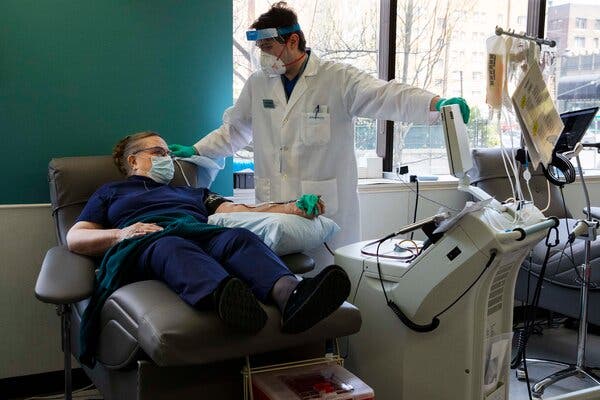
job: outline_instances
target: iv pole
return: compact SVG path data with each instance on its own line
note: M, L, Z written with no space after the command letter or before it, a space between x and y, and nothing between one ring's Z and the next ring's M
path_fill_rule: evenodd
M590 368L585 366L585 358L587 335L588 293L590 284L591 272L591 242L597 239L597 234L598 222L591 219L591 208L589 196L582 169L579 156L582 146L578 144L575 155L578 164L579 174L582 181L586 203L586 221L579 221L577 227L582 231L577 236L585 241L585 250L584 263L581 267L583 278L580 294L580 319L577 343L577 359L576 364L557 363L545 360L529 360L536 362L545 362L553 364L561 364L567 367L544 378L533 385L532 393L534 397L541 398L545 389L561 380L574 376L591 379L594 387L600 385L600 378ZM496 26L495 32L497 36L505 35L521 39L532 41L540 45L547 45L550 47L555 47L557 43L553 40L533 37L523 34L517 34L512 30L505 30L498 26ZM566 398L572 397L566 394ZM577 393L572 394L577 397Z
M587 378L593 382L595 387L600 385L600 378L589 367L585 366L585 358L587 335L588 293L590 284L591 272L591 267L590 263L591 255L591 242L596 240L598 222L593 220L590 213L591 211L589 195L583 173L579 156L580 147L576 154L576 158L580 177L582 181L586 203L586 220L577 222L576 230L580 225L582 233L577 236L585 241L585 260L581 268L583 279L581 286L580 299L580 318L577 345L577 357L576 364L567 366L567 368L554 373L541 380L534 385L532 392L535 397L541 397L545 389L561 380L574 376L582 378Z
M547 45L550 47L556 47L556 41L547 39L534 37L524 34L519 34L515 33L512 29L505 30L497 25L495 29L495 34L499 36L504 35L527 40L532 41L540 45Z

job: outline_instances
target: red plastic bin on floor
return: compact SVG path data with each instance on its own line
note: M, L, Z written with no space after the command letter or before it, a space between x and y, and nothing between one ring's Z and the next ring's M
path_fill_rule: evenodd
M361 380L335 362L323 364L296 367L283 370L264 372L252 375L252 387L254 400L316 400L320 399L333 400L375 400L374 391Z

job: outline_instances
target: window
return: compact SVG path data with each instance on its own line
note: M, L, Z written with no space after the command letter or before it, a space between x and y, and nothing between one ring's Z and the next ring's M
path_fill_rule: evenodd
M595 23L594 27L596 30L600 30L600 19L595 19Z
M445 97L465 96L471 108L471 121L468 126L472 147L492 147L500 144L498 130L513 132L516 127L502 123L490 122L485 96L486 74L486 39L494 34L494 27L498 25L519 32L526 31L528 1L518 0L501 0L494 2L483 0L416 1L399 0L397 8L395 62L396 80L420 87ZM380 20L379 10L380 0L287 0L297 12L309 47L320 57L349 63L372 74L377 75ZM589 107L600 103L600 55L578 52L573 49L594 50L598 48L600 38L589 38L587 45L583 34L573 35L587 20L573 24L576 0L572 0L573 7L562 7L566 0L555 6L549 6L546 15L553 18L545 30L558 44L543 74L548 77L551 93L556 96L559 112ZM448 170L441 127L435 125L407 124L398 122L394 124L393 142L386 144L393 154L391 165L409 165L410 169L421 174L445 174ZM258 15L267 10L273 0L233 0L234 20L234 97L238 96L246 79L257 66L255 48L245 40L245 31ZM374 154L376 146L376 120L357 118L355 122L355 149L358 155ZM600 168L600 160L593 151L585 151L584 162L587 168ZM600 141L600 117L596 118L587 140ZM595 28L600 29L600 4L590 11Z
M587 19L585 18L581 18L577 17L579 18L575 18L575 24L576 28L581 29L586 29L587 23Z
M594 38L593 41L594 43L594 47L595 49L599 49L600 47L600 39L598 38Z
M380 0L347 0L343 2L336 0L287 0L288 5L292 7L298 15L299 23L306 37L307 47L322 59L333 60L350 64L377 77L378 56L379 10ZM273 2L268 0L233 0L234 101L237 99L247 79L258 67L259 53L253 43L246 40L245 33L257 17L268 10ZM375 154L376 144L376 120L362 118L355 118L355 148L358 156ZM252 153L241 151L238 155L252 159ZM236 167L234 157L234 172Z
M568 44L564 42L573 34L574 29L585 27L586 18L576 18L575 27L565 27L566 34L551 38L557 41L556 63L543 71L550 76L549 82L554 82L554 86L550 86L550 92L555 94L556 102L559 113L597 106L600 102L600 55L592 51L598 48L598 38L593 39L593 48L585 48L586 42L583 36L574 36L574 45L580 50L587 51L569 51ZM585 149L580 154L580 158L585 169L600 169L600 158L596 151ZM596 116L584 137L583 141L594 142L600 142L600 116ZM571 8L548 6L547 16L558 10L564 10L565 14L576 8L579 2L575 0L571 0ZM587 10L592 14L600 15L600 3ZM562 15L561 18L568 21L569 15ZM596 23L597 26L599 19L595 19Z
M497 124L488 122L488 107L485 101L486 70L485 63L487 38L494 35L494 27L498 25L518 31L526 31L527 2L510 0L492 2L481 0L436 2L432 0L414 1L414 8L410 14L400 5L408 2L399 0L397 14L397 32L404 32L408 29L411 34L411 40L409 44L403 42L403 36L399 34L396 50L396 79L425 89L445 97L461 96L466 98L472 110L471 121L468 126L472 147L493 147L499 144ZM393 155L392 166L408 165L410 171L415 171L419 174L449 174L441 125L411 124L396 122L394 126ZM438 23L432 30L430 21L437 21L441 14L447 19L444 25ZM504 13L510 8L510 20L508 24ZM461 34L456 35L457 28Z

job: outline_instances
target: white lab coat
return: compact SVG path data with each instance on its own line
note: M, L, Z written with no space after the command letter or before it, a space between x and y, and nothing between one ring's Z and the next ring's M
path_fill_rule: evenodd
M426 122L430 116L429 106L434 94L412 86L379 80L349 65L320 59L312 53L287 102L280 76L269 76L260 71L253 74L246 83L235 105L225 112L222 125L195 144L198 153L213 158L229 156L254 140L255 188L257 202L292 200L307 192L321 195L326 207L325 215L336 221L342 229L329 244L332 249L360 240L359 208L357 190L357 168L354 150L353 116L412 122ZM324 248L310 254L315 257L319 269L331 263L333 259Z

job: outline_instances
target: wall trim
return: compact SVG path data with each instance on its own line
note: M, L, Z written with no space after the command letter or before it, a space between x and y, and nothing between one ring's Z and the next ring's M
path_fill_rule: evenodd
M33 204L0 204L0 210L7 209L19 209L38 208L50 208L52 204L48 203L35 203Z

